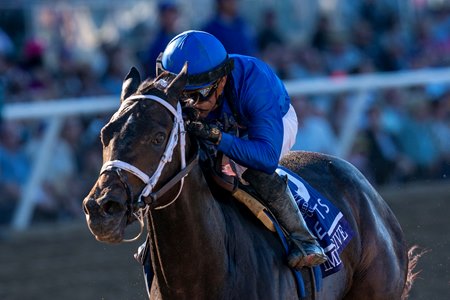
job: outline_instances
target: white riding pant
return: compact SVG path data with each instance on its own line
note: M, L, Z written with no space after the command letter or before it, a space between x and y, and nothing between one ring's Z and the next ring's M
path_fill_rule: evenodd
M295 110L291 104L290 107L288 111L284 116L282 120L283 120L284 133L283 140L282 148L280 158L288 152L292 148L296 141L296 139L298 128L298 121L297 116Z

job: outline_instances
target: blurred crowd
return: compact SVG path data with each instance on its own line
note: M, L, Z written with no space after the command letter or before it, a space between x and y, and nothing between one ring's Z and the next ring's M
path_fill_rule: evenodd
M422 9L415 18L406 23L402 21L398 12L378 1L360 0L355 8L355 18L337 26L327 14L318 16L314 30L300 42L283 34L278 25L279 16L271 7L264 10L257 25L249 22L240 11L238 0L214 0L215 12L199 29L210 32L220 39L229 52L256 56L268 62L282 79L307 79L327 76L336 77L379 72L390 72L450 66L450 10L448 6ZM83 48L77 40L77 29L69 14L51 10L42 10L38 20L48 28L44 39L26 32L25 15L18 11L10 12L0 11L0 112L5 103L26 102L43 102L55 99L102 95L119 95L123 78L131 66L137 66L145 76L155 76L155 59L171 38L185 29L179 22L182 11L175 2L161 2L158 6L158 21L149 32L140 23L116 42L102 41L95 47L95 52L83 53ZM450 85L434 85L367 91L368 104L358 124L356 139L347 159L358 167L375 186L419 180L446 179L450 172ZM70 220L82 217L81 201L97 177L102 162L99 130L110 117L103 115L92 117L74 116L66 119L39 192L35 196L36 209L33 220ZM0 225L10 222L31 173L47 125L46 120L36 121L11 120L3 119L0 123ZM294 150L302 149L334 154L343 129L342 125L355 101L355 93L345 93L337 95L292 96L292 100L299 117L299 131ZM141 43L133 41L138 35Z

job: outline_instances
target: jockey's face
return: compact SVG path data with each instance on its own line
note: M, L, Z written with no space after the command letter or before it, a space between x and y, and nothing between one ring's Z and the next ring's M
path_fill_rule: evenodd
M214 91L210 94L208 98L202 101L198 101L192 106L195 108L200 112L199 118L202 119L206 118L210 112L217 108L217 100L222 93L225 85L226 83L227 76L223 76L217 83L217 86Z

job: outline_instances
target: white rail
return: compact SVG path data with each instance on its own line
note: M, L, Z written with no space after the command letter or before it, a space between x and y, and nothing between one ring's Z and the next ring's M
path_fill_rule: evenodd
M74 115L88 115L111 112L119 107L119 96L105 96L101 97L91 97L76 99L61 99L53 101L42 102L5 104L3 115L4 119L29 119L45 119L50 122L41 147L38 151L37 160L29 180L25 187L22 198L17 208L11 225L14 230L24 230L29 225L34 207L33 195L41 183L46 164L50 158L53 146L59 134L63 118ZM352 107L349 117L344 120L343 133L339 140L336 152L338 156L345 157L352 146L357 127L356 123L359 117L363 112L368 97L364 97L364 92L368 90L431 84L436 83L450 83L450 67L441 69L432 69L395 73L376 74L352 76L341 78L324 78L308 80L294 80L284 82L290 95L319 94L328 94L354 91L359 95L355 99L356 103Z
M324 94L337 93L355 90L367 90L405 87L419 85L450 82L450 68L441 68L439 69L423 69L415 71L411 71L387 73L369 74L344 77L330 78L322 78L307 80L294 80L285 82L286 88L291 95L310 94Z
M3 117L6 119L19 119L23 120L36 119L43 119L57 117L66 117L74 115L86 115L111 112L119 107L119 97L111 96L100 96L98 97L90 97L71 99L62 99L53 101L41 102L21 103L7 104L4 108Z

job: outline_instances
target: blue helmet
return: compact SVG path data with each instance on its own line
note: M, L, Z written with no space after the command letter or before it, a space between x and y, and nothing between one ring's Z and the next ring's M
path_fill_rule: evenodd
M185 89L190 90L201 88L211 84L219 78L228 74L233 68L233 61L229 57L224 47L218 39L209 33L201 31L190 30L182 33L176 36L169 42L164 51L159 56L157 62L157 75L163 71L167 71L171 73L178 74L186 61L188 64L188 80Z

